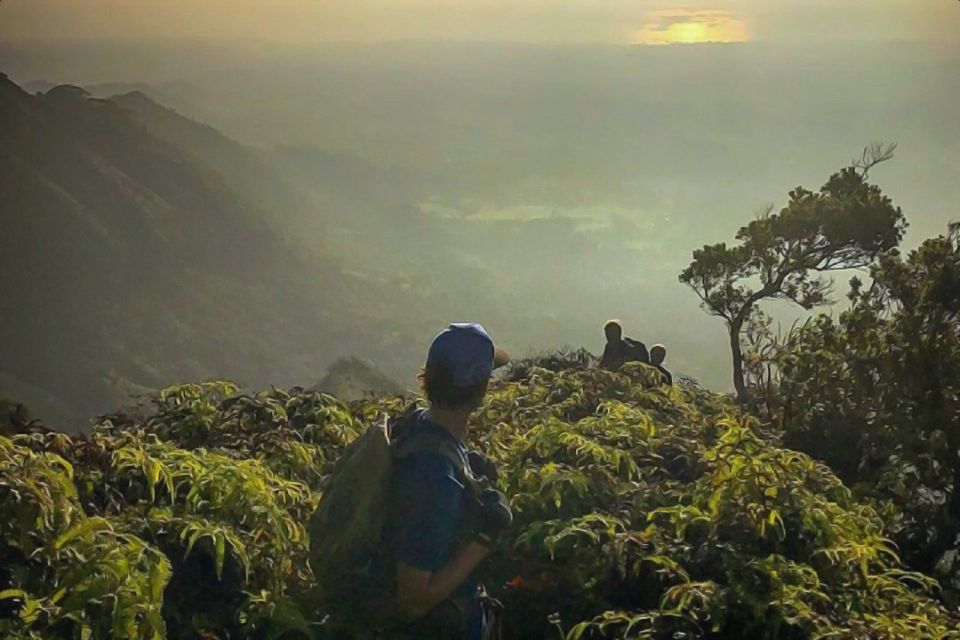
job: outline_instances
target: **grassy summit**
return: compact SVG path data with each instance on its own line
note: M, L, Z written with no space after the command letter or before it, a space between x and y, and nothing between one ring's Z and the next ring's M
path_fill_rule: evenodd
M620 374L586 369L560 358L518 364L493 389L477 419L473 442L500 461L502 488L511 498L516 517L514 535L492 565L488 585L509 581L506 637L635 638L955 638L957 621L936 599L936 583L926 576L902 570L877 510L858 502L825 466L778 445L777 439L719 395L687 382L671 388L653 387L654 370L629 364ZM317 501L323 476L345 445L385 412L401 410L407 400L390 396L347 405L328 395L294 389L246 395L228 383L177 386L162 393L147 415L119 414L103 419L87 439L46 433L0 438L0 636L15 638L131 637L275 637L323 618L307 604L311 585L304 525Z

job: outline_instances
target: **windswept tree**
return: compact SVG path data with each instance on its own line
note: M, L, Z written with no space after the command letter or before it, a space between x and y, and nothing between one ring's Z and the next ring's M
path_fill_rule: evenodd
M871 145L851 165L832 175L817 193L799 186L790 192L788 204L777 214L770 208L736 233L737 244L729 248L725 242L706 246L693 252L693 262L680 274L680 281L690 286L701 300L701 306L707 313L723 318L727 325L733 362L733 380L738 398L743 402L748 398L744 379L741 335L744 325L759 302L769 299L789 300L807 309L828 303L833 281L826 272L867 267L881 254L897 247L907 226L900 209L875 185L867 182L870 168L893 157L894 145Z

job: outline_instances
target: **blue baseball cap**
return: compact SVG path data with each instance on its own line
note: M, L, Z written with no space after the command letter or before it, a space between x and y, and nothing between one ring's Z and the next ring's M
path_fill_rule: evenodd
M453 323L435 337L429 348L426 365L439 364L449 371L453 379L453 384L458 387L470 387L490 377L494 369L509 362L509 355L494 345L493 340L480 323Z

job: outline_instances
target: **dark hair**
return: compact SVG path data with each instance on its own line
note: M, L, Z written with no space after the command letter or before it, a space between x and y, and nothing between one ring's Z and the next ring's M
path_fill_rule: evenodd
M611 333L622 336L622 326L619 320L615 319L611 319L606 322L603 327L605 335L609 338L611 335Z
M468 406L478 406L482 400L487 390L489 378L485 379L478 383L468 387L461 387L454 385L452 377L446 367L436 364L428 364L419 372L417 377L421 390L433 406L443 409L457 409Z
M660 344L656 344L651 347L649 351L649 355L651 363L656 364L661 364L664 360L666 356L666 349L664 345ZM653 361L658 360L655 362Z

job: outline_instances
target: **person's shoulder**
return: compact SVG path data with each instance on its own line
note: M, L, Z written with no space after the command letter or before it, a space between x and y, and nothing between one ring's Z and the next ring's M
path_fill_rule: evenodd
M422 450L414 452L398 461L398 468L400 472L409 477L428 483L441 483L447 481L453 481L459 485L463 484L458 480L456 471L451 460L439 451Z
M441 472L445 472L453 468L451 461L439 451L429 450L419 450L412 453L402 459L402 463L412 468L418 469L426 473Z

